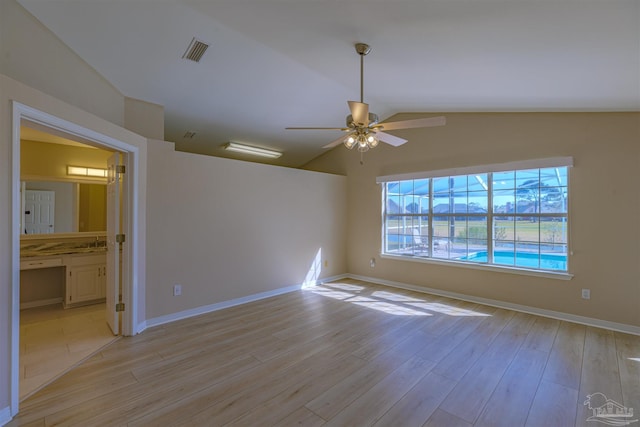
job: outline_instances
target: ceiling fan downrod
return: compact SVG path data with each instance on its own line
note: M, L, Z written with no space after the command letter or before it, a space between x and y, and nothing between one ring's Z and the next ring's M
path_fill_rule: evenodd
M356 43L355 46L356 51L360 56L360 103L364 103L363 99L364 87L364 58L371 50L370 46L366 44L362 43Z

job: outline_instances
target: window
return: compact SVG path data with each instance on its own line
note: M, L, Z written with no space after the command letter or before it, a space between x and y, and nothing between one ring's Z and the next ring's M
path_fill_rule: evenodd
M570 158L556 158L537 161L514 163L410 175L407 179L403 176L377 178L383 186L383 254L396 256L490 265L533 270L567 272L568 234L568 168L573 163ZM544 166L532 168L532 164Z

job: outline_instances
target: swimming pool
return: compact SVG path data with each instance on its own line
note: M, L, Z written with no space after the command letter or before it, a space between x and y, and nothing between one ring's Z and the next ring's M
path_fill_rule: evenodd
M544 254L517 252L500 251L493 251L493 264L506 265L518 267L567 271L567 256L564 254ZM488 258L488 251L480 251L458 259L462 261L468 261L482 263L486 263Z

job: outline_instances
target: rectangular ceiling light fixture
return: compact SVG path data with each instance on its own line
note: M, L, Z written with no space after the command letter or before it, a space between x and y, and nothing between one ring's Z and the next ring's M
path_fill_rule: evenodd
M107 169L86 167L75 166L67 165L67 175L78 176L90 177L95 178L107 178Z
M277 151L240 144L235 142L230 142L224 145L224 149L230 151L239 152L241 153L270 158L278 158L282 156L282 153Z

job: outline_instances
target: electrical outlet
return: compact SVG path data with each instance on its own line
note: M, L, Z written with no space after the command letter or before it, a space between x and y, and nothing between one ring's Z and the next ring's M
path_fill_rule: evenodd
M177 284L173 286L173 296L180 296L182 293L182 286L178 284Z
M582 289L581 294L582 294L582 298L588 300L590 299L590 289Z
M329 262L328 260L324 260L324 268L328 268Z
M376 262L375 258L371 258L370 261L370 267L373 268L375 267L376 263Z

